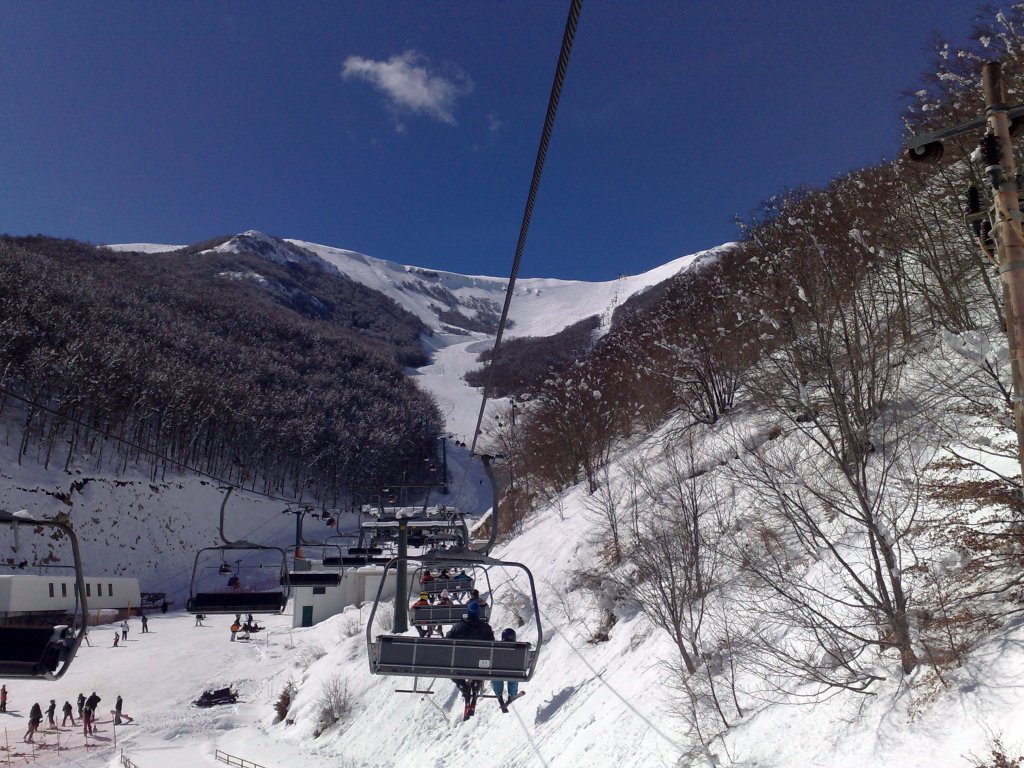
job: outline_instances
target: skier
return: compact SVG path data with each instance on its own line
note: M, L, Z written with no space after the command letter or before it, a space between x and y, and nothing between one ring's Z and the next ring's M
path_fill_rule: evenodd
M56 704L54 699L50 699L48 709L47 707L46 714L49 728L53 729L57 728L55 720Z
M87 698L85 703L87 707L91 708L94 717L94 719L98 710L98 705L101 700L101 698L94 692Z
M77 698L77 710L80 719L83 715L83 710L86 700L86 698L83 693L80 692Z
M466 607L466 616L450 629L446 636L450 639L476 639L494 641L493 630L488 623L480 619L480 603L471 601ZM482 679L455 679L454 683L462 694L465 702L464 721L468 719L475 714L475 707L483 683Z
M518 687L518 681L513 681L491 680L491 686L496 698L503 713L508 713L507 705L519 696ZM514 628L506 628L501 635L501 642L515 642L517 638ZM508 688L508 700L503 697L506 681Z
M142 627L141 632L144 633L148 633L148 618L145 614L141 614L141 623Z
M113 643L113 647L118 647L120 638L120 634L115 630L114 640Z
M83 734L87 737L93 733L93 710L87 703L81 711L81 721L83 725Z
M463 568L459 572L452 577L452 581L459 582L457 599L461 600L465 598L466 592L466 584L472 580Z
M429 596L427 592L421 592L417 601L412 604L413 609L421 607L430 607ZM431 636L431 627L426 627L418 625L415 627L421 637L427 637Z
M449 591L445 589L441 592L436 604L437 606L449 606L453 605ZM439 624L433 628L437 635L440 637L444 636L443 626Z
M5 685L0 685L0 712L7 712L7 705L8 693Z
M166 600L163 600L161 604L161 613L165 615L168 611L169 606Z
M71 703L66 700L62 708L63 717L61 725L66 725L68 720L71 719L71 725L74 726L75 722L73 714L73 707Z
M22 740L29 744L34 741L34 735L42 721L42 711L38 701L31 706L27 732Z
M121 639L125 642L127 639L129 629L129 625L127 620L123 620L121 624Z

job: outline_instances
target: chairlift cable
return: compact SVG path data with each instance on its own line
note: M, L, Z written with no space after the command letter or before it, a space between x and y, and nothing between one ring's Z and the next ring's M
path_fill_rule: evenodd
M475 455L476 444L480 433L494 369L507 320L517 278L542 174L571 52L583 0L572 0L563 36L562 44L534 168L533 175L523 217L503 307L484 383L481 404L469 452L470 456Z

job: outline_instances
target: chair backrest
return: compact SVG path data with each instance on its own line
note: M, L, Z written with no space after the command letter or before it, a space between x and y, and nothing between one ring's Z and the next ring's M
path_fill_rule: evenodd
M338 572L326 571L294 571L289 574L289 582L291 586L338 586L341 582L341 574Z
M495 679L526 682L532 675L532 665L535 654L529 643L437 638L426 638L398 635L379 635L371 649L371 671L376 674L408 676L445 677L456 679Z
M458 623L465 616L466 606L461 604L445 605L419 606L410 609L410 620L413 625L445 625ZM480 618L486 622L489 618L489 606L482 605Z
M440 594L442 591L447 590L451 593L467 592L473 588L475 583L473 578L456 580L451 579L447 580L434 579L426 582L421 582L421 587L420 591L424 591L432 595Z
M287 600L286 594L282 591L271 591L269 592L225 592L199 593L188 600L187 609L191 613L214 614L240 613L244 612L259 613L279 613L284 610Z

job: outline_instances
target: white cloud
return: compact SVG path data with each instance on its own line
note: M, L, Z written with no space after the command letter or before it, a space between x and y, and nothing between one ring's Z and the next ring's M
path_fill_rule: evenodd
M457 98L468 93L474 88L472 82L463 72L456 70L449 78L430 71L428 62L424 56L413 50L408 50L385 61L375 61L352 55L345 60L341 74L344 79L361 79L371 84L386 96L390 106L398 112L408 112L425 115L451 125L457 124L453 113Z

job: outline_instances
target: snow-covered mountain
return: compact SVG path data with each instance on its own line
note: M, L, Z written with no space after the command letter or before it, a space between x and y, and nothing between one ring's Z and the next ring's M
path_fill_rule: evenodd
M464 275L376 259L356 252L299 241L288 241L316 254L350 278L379 291L422 320L435 334L425 341L431 353L431 363L413 372L419 384L433 394L446 418L449 430L464 443L470 441L479 408L479 393L462 380L466 372L481 367L476 357L491 346L507 292L508 278ZM550 336L587 317L600 316L602 332L608 329L615 308L633 295L666 280L704 259L712 258L717 249L681 257L642 274L601 282L574 281L543 278L517 278L505 338ZM497 406L491 403L489 413Z
M422 340L431 358L427 365L408 371L420 385L434 396L446 418L448 431L459 441L470 442L479 409L480 393L462 380L466 372L481 367L476 357L491 346L509 285L506 277L460 274L375 258L355 251L293 239L281 239L250 229L210 249L214 252L255 255L278 264L300 263L335 272L382 294L421 320L431 333ZM639 275L623 275L612 281L593 282L540 278L518 278L511 304L505 338L550 336L579 321L591 317L600 317L599 335L609 328L614 310L627 299L701 262L712 259L728 245L681 257ZM273 294L287 290L256 273L232 274L224 277L251 280ZM106 246L114 250L152 253L172 247L137 243ZM489 414L498 406L491 403Z

